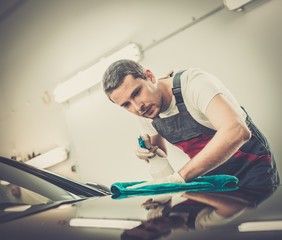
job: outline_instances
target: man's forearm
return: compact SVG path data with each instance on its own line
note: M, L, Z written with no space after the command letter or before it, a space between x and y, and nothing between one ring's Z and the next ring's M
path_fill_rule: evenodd
M194 157L186 164L180 169L179 174L187 181L189 181L196 177L200 176L213 169L217 167L226 161L234 155L237 150L250 138L250 133L246 126L238 125L234 126L230 125L217 131L217 132L207 145Z

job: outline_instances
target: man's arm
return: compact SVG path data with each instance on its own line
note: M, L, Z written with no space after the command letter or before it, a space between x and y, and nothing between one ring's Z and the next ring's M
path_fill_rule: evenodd
M206 115L217 131L216 133L207 145L195 156L186 164L180 169L179 174L187 181L204 174L220 165L226 161L246 142L250 139L251 133L248 128L244 120L238 114L228 102L222 94L218 94L211 100L207 107L206 111Z

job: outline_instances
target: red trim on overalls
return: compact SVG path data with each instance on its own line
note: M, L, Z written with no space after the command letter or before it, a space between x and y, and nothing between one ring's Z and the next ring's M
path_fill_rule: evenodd
M180 142L173 144L183 151L191 158L192 158L200 152L207 144L211 139L212 137L205 135L201 135L201 136L193 138L189 140ZM250 153L246 153L239 150L231 157L237 159L241 159L250 162L260 160L260 161L264 161L268 163L271 163L271 156L268 154L262 155L258 155Z
M180 142L173 144L176 146L186 153L190 158L192 158L202 150L205 146L211 139L212 138L206 135L201 135L201 136L193 138L192 139Z

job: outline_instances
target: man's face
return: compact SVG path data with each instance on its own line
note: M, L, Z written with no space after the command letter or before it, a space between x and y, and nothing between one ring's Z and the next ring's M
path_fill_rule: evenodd
M157 88L157 84L155 79L152 73L148 69L146 72L147 80L140 79L136 79L131 75L127 75L124 80L122 84L110 94L111 100L133 114L147 118L153 119L157 117L161 111L162 105L162 98L161 91Z

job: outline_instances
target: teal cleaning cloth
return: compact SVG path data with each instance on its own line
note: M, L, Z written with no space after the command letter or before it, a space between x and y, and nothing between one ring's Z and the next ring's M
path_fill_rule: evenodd
M237 177L229 175L212 175L210 176L204 176L198 177L189 182L185 183L164 183L147 185L134 188L134 185L146 182L145 181L133 182L119 182L112 184L111 189L112 194L112 198L124 198L134 196L139 196L159 194L181 192L215 192L230 191L238 189L238 183L239 181Z

